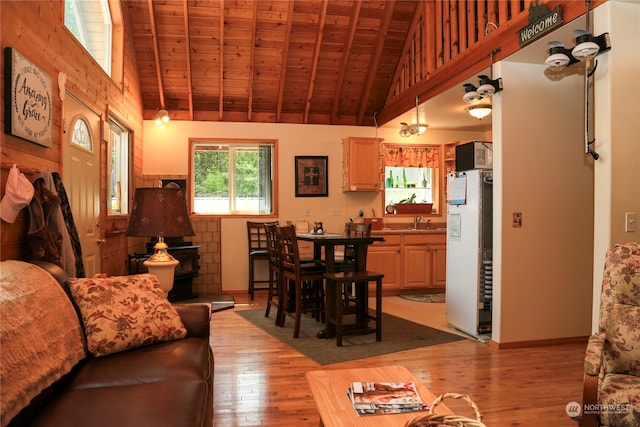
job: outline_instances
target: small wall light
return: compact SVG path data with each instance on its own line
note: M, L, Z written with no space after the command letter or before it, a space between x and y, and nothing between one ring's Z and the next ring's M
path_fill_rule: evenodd
M559 41L553 41L549 42L549 55L544 63L553 71L558 71L573 64L593 58L600 53L612 49L608 32L595 37L587 30L575 29L576 39L576 46L570 49L564 47L563 43Z
M167 110L163 109L159 110L157 115L155 119L155 124L158 125L165 123L168 123L170 120L169 114Z

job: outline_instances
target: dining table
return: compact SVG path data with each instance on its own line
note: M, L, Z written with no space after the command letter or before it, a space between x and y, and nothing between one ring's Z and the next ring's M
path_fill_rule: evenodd
M384 237L376 236L366 236L342 233L332 233L328 232L320 233L310 232L306 233L296 233L296 239L313 243L314 260L324 260L325 273L336 272L336 263L335 259L336 247L345 246L353 246L354 254L354 271L361 273L367 270L366 262L368 246L377 241L384 241ZM357 283L356 288L356 326L362 330L367 330L368 310L368 298L367 283ZM326 308L328 317L335 313L334 298L329 296L338 291L334 289L328 289ZM318 338L330 338L336 335L335 325L326 322L324 331L318 334ZM377 304L376 318L380 319L380 315ZM324 247L324 257L321 256Z
M335 248L342 246L351 246L354 248L355 266L355 271L361 272L366 270L367 247L377 241L384 241L384 237L376 236L349 235L345 233L332 233L328 232L320 233L309 232L305 233L296 233L296 239L313 243L314 259L318 260L323 259L325 263L325 272L334 272L336 263L335 260ZM321 253L324 247L324 259Z

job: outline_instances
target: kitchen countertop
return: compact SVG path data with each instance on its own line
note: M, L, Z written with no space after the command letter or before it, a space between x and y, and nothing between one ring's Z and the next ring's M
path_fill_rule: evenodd
M414 229L410 227L406 228L385 228L377 230L372 230L371 235L400 234L446 234L446 228L429 229L423 228Z

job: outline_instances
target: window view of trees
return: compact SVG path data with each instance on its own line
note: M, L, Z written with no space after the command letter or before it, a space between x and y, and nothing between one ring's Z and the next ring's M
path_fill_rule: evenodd
M272 172L272 162L274 145L269 143L199 142L193 145L194 212L199 213L209 213L222 214L245 213L265 214L271 213L272 207L271 197L273 193Z

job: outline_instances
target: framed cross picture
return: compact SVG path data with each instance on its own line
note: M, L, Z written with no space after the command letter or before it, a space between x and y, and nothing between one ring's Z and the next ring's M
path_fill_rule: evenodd
M295 197L328 197L328 156L295 156Z

